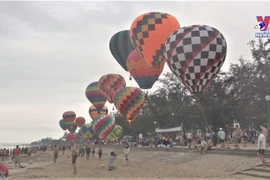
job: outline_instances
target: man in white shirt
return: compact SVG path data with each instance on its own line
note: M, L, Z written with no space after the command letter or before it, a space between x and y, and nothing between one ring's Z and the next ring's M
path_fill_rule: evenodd
M261 159L263 168L267 167L266 166L266 162L265 159L263 155L266 148L266 142L264 134L262 133L262 129L259 129L258 132L259 136L258 137L258 152L257 154L260 159Z

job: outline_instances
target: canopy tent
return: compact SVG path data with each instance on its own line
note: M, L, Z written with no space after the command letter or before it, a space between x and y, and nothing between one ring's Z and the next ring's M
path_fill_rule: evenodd
M160 129L158 128L154 131L158 133L161 132L180 132L182 130L181 126L172 128L164 129Z

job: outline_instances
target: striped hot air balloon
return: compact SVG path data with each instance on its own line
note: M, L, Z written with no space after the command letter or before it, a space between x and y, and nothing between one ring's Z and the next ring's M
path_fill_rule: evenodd
M114 97L113 97L116 90L118 89L126 86L126 84L125 80L121 75L117 74L109 74L102 76L99 80L99 81L98 85L101 90L102 91L105 98L111 103L113 103Z
M98 117L99 116L103 116L108 114L108 109L104 104L103 108L98 110L99 109L97 109L92 105L89 109L89 114L92 119L94 119Z
M146 62L139 54L136 50L133 50L129 55L127 59L127 67L130 73L137 83L141 89L151 89L154 84L158 79L158 78L162 72L164 67L165 61L161 62L160 67L149 67L149 66Z
M114 99L114 104L117 109L121 115L125 118L130 122L134 120L136 116L139 112L143 106L145 101L145 95L142 90L136 87L124 87L119 89L115 92Z
M128 56L131 51L135 49L134 48L131 42L130 37L130 31L128 30L124 30L119 32L118 32L112 36L112 37L109 43L109 46L111 53L116 60L122 67L124 70L129 71L127 70L126 61Z
M160 65L165 59L163 55L164 51L164 44L171 33L172 33L180 27L178 20L173 16L169 14L165 13L157 12L149 12L144 14L143 14L136 18L133 22L130 29L130 37L133 45L139 54L146 60L147 64L151 67L159 67Z
M98 109L102 109L106 102L106 98L103 95L103 94L98 85L99 83L100 82L96 81L88 85L86 89L85 94L88 100Z
M94 119L92 123L94 132L95 132L100 139L101 140L105 139L114 129L115 127L115 120L113 116L107 115L105 116L100 116L95 119Z
M76 117L76 113L73 111L66 111L65 113L64 111L62 118L63 116L63 120L67 123L65 124L73 124Z

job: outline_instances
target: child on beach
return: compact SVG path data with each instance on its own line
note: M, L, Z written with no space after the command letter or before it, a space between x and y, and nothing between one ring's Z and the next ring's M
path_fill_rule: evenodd
M98 151L99 156L99 160L101 160L102 154L102 147L100 143Z
M55 164L58 157L59 150L56 144L54 146L54 159L53 161Z
M200 154L205 154L205 151L207 150L207 146L206 148L207 144L206 142L203 138L201 141L201 149Z
M113 163L116 158L117 158L117 154L113 151L112 151L109 157L107 166L109 171L111 171L117 168L118 167L113 164Z

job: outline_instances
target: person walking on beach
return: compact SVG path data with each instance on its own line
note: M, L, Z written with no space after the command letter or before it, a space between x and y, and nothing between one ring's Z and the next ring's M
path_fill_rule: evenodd
M258 137L258 151L257 155L260 159L262 161L262 165L264 169L266 166L266 161L264 157L264 153L266 148L266 143L264 134L262 133L262 129L259 129L258 132L259 136Z
M53 161L55 164L58 157L59 149L55 143L54 148L54 159Z
M125 163L126 166L130 165L129 164L129 160L130 148L128 143L126 143L124 149Z
M109 157L107 166L109 171L111 171L117 168L118 167L113 164L113 163L116 158L117 158L117 154L113 151L112 151Z
M220 143L222 148L225 148L225 133L221 127L219 133L218 131L218 135L219 143Z
M71 146L72 144L71 151L72 162L74 173L75 176L77 173L76 164L77 154L78 154L76 145L75 141L71 141Z
M62 148L63 154L64 155L66 147L65 144Z
M92 149L91 147L92 153L92 157L96 156L95 155L95 148L96 140L94 140L94 142L92 144Z

